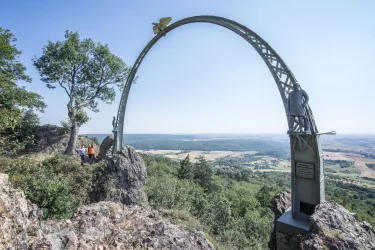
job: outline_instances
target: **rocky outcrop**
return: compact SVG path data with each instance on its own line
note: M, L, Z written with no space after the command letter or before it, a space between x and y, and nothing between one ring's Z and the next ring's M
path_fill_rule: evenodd
M142 187L146 183L147 175L146 167L143 160L137 152L130 146L124 148L120 151L113 155L113 157L108 159L107 167L100 172L94 177L93 191L90 195L91 202L106 201L113 201L128 205L141 204L145 204L147 199Z
M113 135L109 135L103 140L100 146L98 156L97 155L98 160L100 160L106 157L109 150L110 150L114 143L114 139Z
M274 214L274 226L270 236L268 246L270 250L275 250L276 248L276 220L290 207L292 203L291 198L291 194L290 190L283 192L275 196L271 203L271 207L270 207Z
M38 214L40 214L37 206L26 199L24 193L18 190L12 188L8 180L8 176L4 174L0 174L0 249L25 249L31 237L39 236L42 233L38 229Z
M59 152L65 152L69 139L69 134L61 127L47 124L47 125L40 126L37 130L36 135L36 143L33 147L25 149L25 153L30 154L30 153L34 154L36 153L45 154L49 154ZM83 136L79 136L77 142L77 148L82 146L87 147L92 141L87 138ZM97 151L96 145L94 144L95 151Z
M80 249L84 250L97 249L203 249L214 249L211 243L204 239L203 234L194 230L183 230L178 227L163 220L157 212L146 210L138 206L129 207L121 204L110 202L101 202L81 207L71 220L63 221L49 221L43 225L43 232L49 233L45 236L36 238L32 245L32 249Z
M275 196L271 204L271 208L275 216L275 218L279 218L292 204L291 195L291 191L289 190L284 192L283 192Z
M347 250L352 249L375 250L375 230L366 222L360 222L355 214L350 213L349 211L342 206L332 201L327 201L317 206L317 207L310 220L311 233L303 237L300 245L301 249L309 250L316 249L334 249Z
M112 202L100 202L80 207L70 220L58 220L38 221L38 215L40 210L33 204L26 200L23 192L13 189L9 183L7 175L0 174L0 249L20 249L39 250L43 249L47 250L67 249L71 250L112 249L196 249L209 250L214 249L213 245L205 239L203 233L197 231L179 227L168 222L157 212L146 209L139 206L129 206Z
M282 233L278 233L278 240L296 243L297 247L292 247L288 249L316 250L324 250L328 249L337 250L375 250L375 230L366 222L362 222L358 221L358 217L354 214L350 212L342 206L332 201L326 201L317 206L313 214L310 219L310 232L305 235L301 235L290 237ZM288 191L280 194L275 197L272 203L272 209L275 215L275 221L291 206L291 193ZM269 248L273 250L276 249L276 235L274 230L270 238Z

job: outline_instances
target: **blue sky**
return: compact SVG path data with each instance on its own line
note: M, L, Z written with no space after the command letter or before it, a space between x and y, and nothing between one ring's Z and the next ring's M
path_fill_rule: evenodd
M274 1L234 0L228 1L200 0L179 1L165 0L160 1L96 0L32 0L1 1L0 25L11 30L18 39L17 46L22 51L21 60L27 67L27 72L33 79L32 84L25 83L26 88L44 95L48 107L41 117L42 123L57 124L67 116L67 98L62 89L50 90L45 87L31 61L34 56L39 56L48 40L55 41L63 39L65 30L79 31L82 38L91 38L96 42L108 44L112 52L120 57L128 64L133 64L140 52L153 36L151 23L169 15L175 21L194 15L217 15L237 21L253 30L269 43L285 61L310 97L310 105L320 132L335 130L339 133L375 133L375 82L373 74L375 66L375 0L365 0ZM131 90L124 129L126 133L287 133L287 123L281 99L272 77L263 61L248 43L230 31L218 26L200 23L183 26L174 30L156 44L146 57L138 72L138 82ZM112 118L117 112L120 93L112 105L101 104L99 113L90 113L92 120L81 128L80 133L110 133Z

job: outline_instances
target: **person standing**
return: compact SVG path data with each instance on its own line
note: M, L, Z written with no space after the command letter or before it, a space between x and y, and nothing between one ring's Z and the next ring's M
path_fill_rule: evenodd
M91 165L94 161L95 157L95 152L93 143L91 144L89 144L88 149L88 154L90 160L91 158Z
M80 156L81 160L81 164L83 167L84 163L85 152L85 148L82 146L79 150L78 148L78 152Z

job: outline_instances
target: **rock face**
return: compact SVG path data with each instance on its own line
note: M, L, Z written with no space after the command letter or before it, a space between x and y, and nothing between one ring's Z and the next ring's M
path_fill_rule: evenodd
M276 227L275 223L278 218L290 207L292 202L291 199L291 194L290 190L283 192L275 196L271 204L271 209L273 212L275 217L273 230L270 236L269 242L268 245L270 250L275 250L276 248Z
M98 155L97 157L99 160L105 158L109 150L110 150L114 143L114 139L113 135L108 135L103 141L100 146Z
M37 131L36 138L36 145L33 147L26 150L26 153L36 153L49 154L57 152L65 152L69 139L69 133L66 133L62 127L47 124L39 127ZM92 143L92 141L85 137L79 135L77 143L77 147L83 146L87 147L89 143ZM94 145L95 151L97 151L96 145Z
M32 249L80 249L84 250L99 249L205 249L214 249L211 243L205 240L202 234L196 231L192 231L182 230L176 226L164 221L156 212L151 212L137 206L129 207L121 204L110 202L101 202L81 207L71 220L58 222L54 221L49 221L43 225L43 231L49 233L46 236L37 238L32 245Z
M147 175L146 167L143 160L135 150L131 147L126 147L109 159L107 166L99 175L95 177L93 191L90 196L91 202L106 201L113 201L128 205L139 204L145 204L147 199L142 187L146 183Z
M0 174L0 249L28 249L24 247L27 246L31 236L36 236L40 235L40 231L38 229L38 207L27 200L22 192L12 188L8 180L8 176L4 174Z
M292 247L289 249L316 250L325 250L329 249L336 250L375 250L375 230L366 222L360 222L355 214L350 213L347 209L333 201L325 201L316 207L314 214L310 217L310 232L304 236L300 235L293 238L287 238L284 234L278 233L277 240L288 241L289 243L296 242L297 247ZM272 209L275 214L275 219L281 216L291 205L291 192L284 192L274 197L272 205ZM276 249L276 241L275 232L274 230L270 238L269 248L273 250Z
M274 213L276 218L280 217L292 204L291 198L291 194L290 190L283 192L275 196L273 200L272 199L272 204L271 208Z
M182 229L168 222L155 211L151 211L137 206L129 206L112 202L100 202L80 207L71 220L53 220L38 222L38 207L26 200L23 192L13 189L9 183L7 175L0 174L0 249L9 249L50 250L65 249L69 250L114 249L196 249L209 250L214 249L213 245L203 237L203 233L193 230Z
M347 250L352 249L375 250L375 230L366 222L359 222L356 215L351 213L342 206L334 202L327 201L317 206L315 211L310 220L311 232L301 239L301 249L334 249Z

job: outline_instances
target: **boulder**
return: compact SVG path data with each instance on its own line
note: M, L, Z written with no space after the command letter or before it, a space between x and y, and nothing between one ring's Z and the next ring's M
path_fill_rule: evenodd
M304 235L290 236L280 233L276 235L275 230L272 232L269 243L269 248L272 250L276 249L276 240L286 243L280 245L290 245L290 249L313 250L325 250L329 249L336 250L375 250L375 231L369 223L365 222L360 222L357 215L350 212L342 206L333 201L325 201L316 207L314 212L310 219L310 232ZM275 215L275 221L291 206L291 193L288 191L275 196L272 203L272 209Z
M310 220L311 233L301 238L300 248L308 250L313 249L327 249L354 250L358 249L365 250L375 250L375 231L369 223L358 221L357 216L351 213L342 206L332 201L325 201L317 206L315 211Z
M39 236L41 232L38 228L38 207L26 199L24 193L21 191L13 189L10 184L8 179L8 175L0 174L0 249L27 249L28 242L32 236Z
M65 152L69 139L70 135L65 130L63 127L52 125L47 124L39 127L36 132L35 145L31 147L26 149L23 153L28 154L52 154L57 152L61 153ZM77 142L77 148L82 146L87 148L89 144L93 143L91 140L83 136L79 136ZM95 152L97 152L97 145L94 145Z
M147 172L145 164L143 160L137 152L133 148L128 146L123 148L122 150L113 155L113 157L108 159L107 166L94 177L93 190L90 196L91 202L106 201L113 201L128 205L141 204L146 204L147 198L143 190L143 186L146 182L147 176Z
M97 155L98 160L105 158L109 150L110 150L114 143L114 139L113 135L109 135L103 140L100 146L98 156Z
M290 207L292 203L291 198L291 194L290 190L289 190L279 194L274 197L271 203L271 209L274 214L274 221L273 230L272 230L268 244L269 249L272 250L276 250L276 220Z

